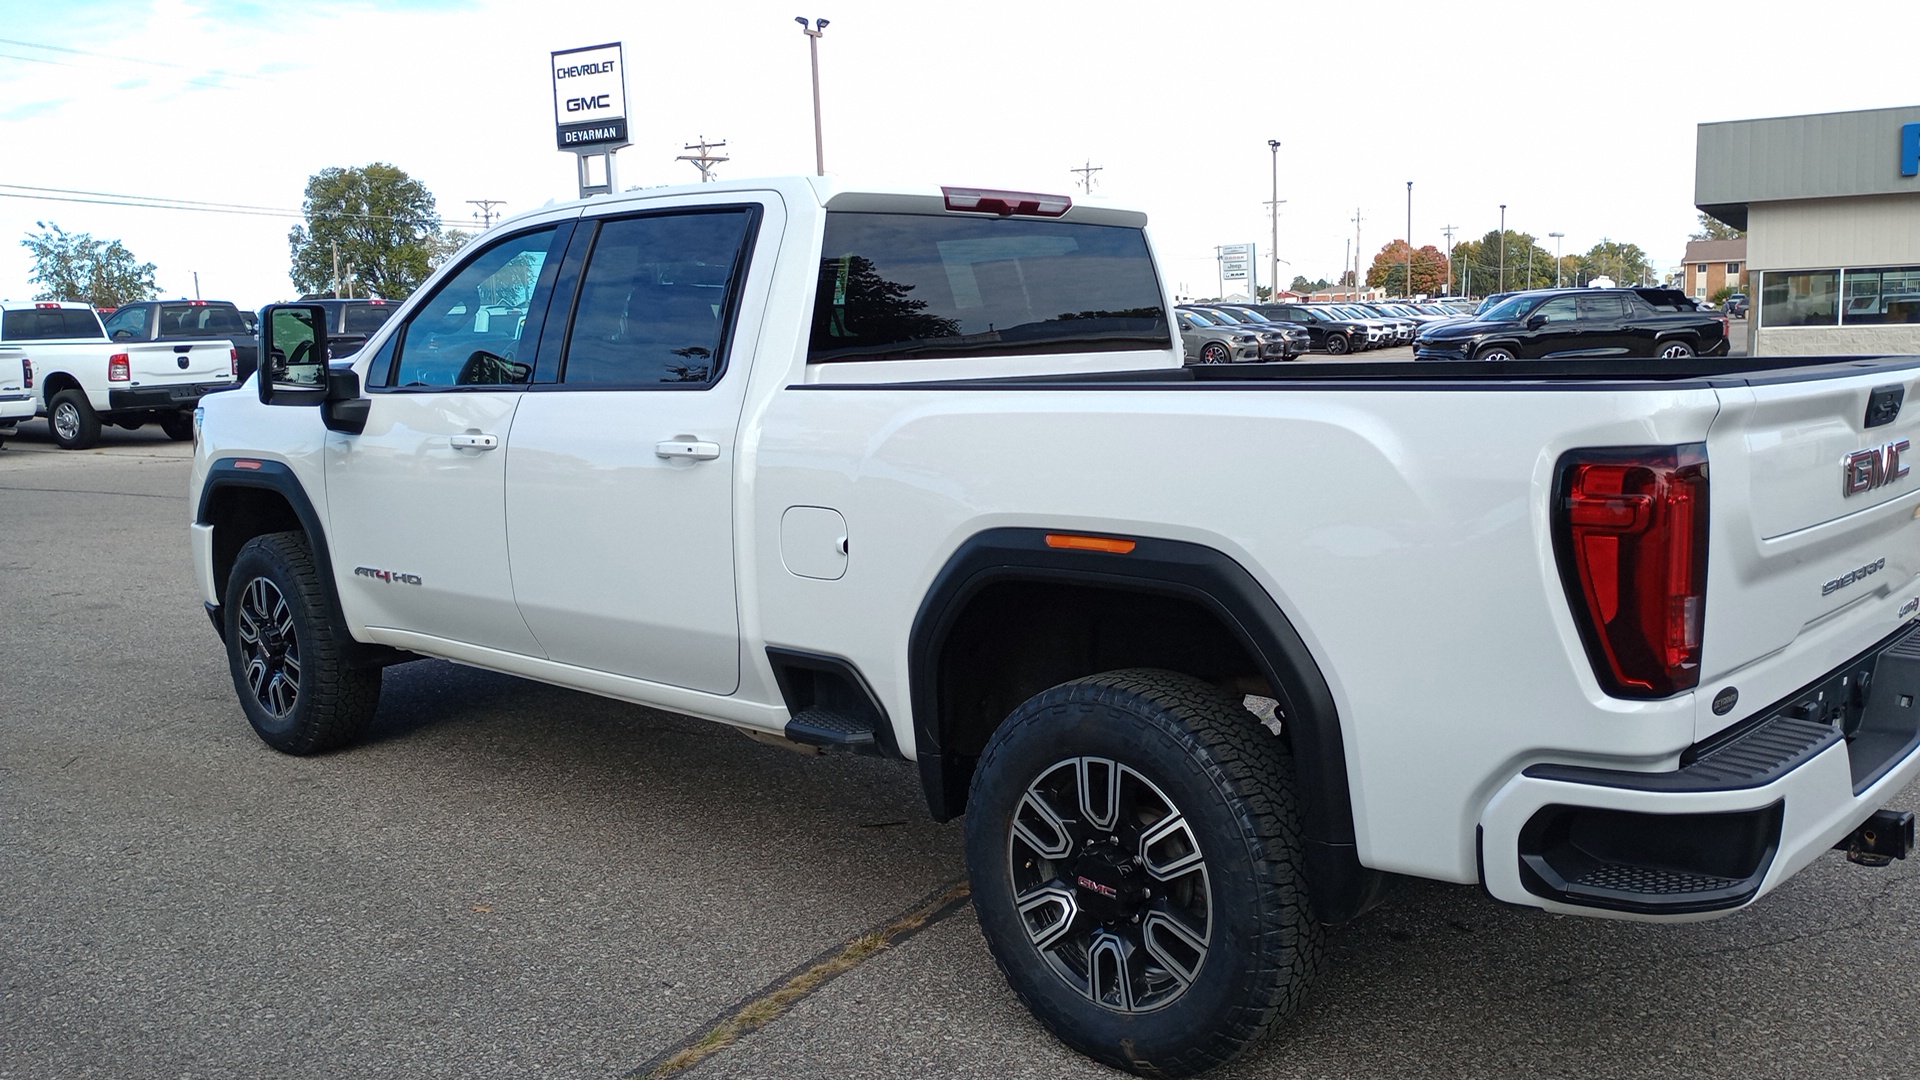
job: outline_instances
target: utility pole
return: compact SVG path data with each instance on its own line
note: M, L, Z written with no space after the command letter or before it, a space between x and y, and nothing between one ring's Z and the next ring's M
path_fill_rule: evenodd
M1411 274L1411 266L1413 249L1411 239L1411 193L1414 182L1410 180L1406 182L1407 188L1407 227L1406 242L1407 250L1405 288L1405 298L1410 299L1414 296Z
M505 200L485 199L468 199L468 203L480 207L473 215L482 221L482 232L490 228L495 218L493 211L494 206L504 205Z
M1359 262L1362 257L1361 236L1361 226L1362 216L1361 209L1357 207L1353 220L1355 224L1355 234L1353 246L1353 261L1354 265L1353 280L1353 292L1352 299L1356 302L1360 300L1361 278L1358 266Z
M1270 248L1270 290L1269 302L1278 303L1277 215L1279 202L1277 191L1277 154L1282 142L1276 140L1269 140L1272 162L1272 195L1269 203L1271 231Z
M1352 240L1346 240L1347 249L1343 256L1343 276L1349 273L1348 265L1352 260Z
M1086 193L1090 194L1093 183L1093 174L1103 170L1103 167L1095 167L1091 166L1089 157L1083 167L1068 170L1074 173L1080 174L1081 178L1078 182Z
M1556 240L1556 288L1562 287L1562 265L1561 242L1565 234L1561 232L1550 232L1548 235Z
M1506 204L1500 204L1499 261L1500 259L1498 286L1497 292L1505 292L1504 276L1505 270L1505 227L1504 223Z
M813 29L808 29L808 20L804 17L796 17L795 21L799 23L809 40L812 66L812 81L817 175L824 176L824 163L819 80L818 51L818 41L830 21L824 19L814 19Z
M330 241L332 256L332 272L329 290L336 299L340 296L340 279L337 241Z
M676 160L689 161L699 169L702 183L712 181L711 170L713 165L731 160L726 156L711 155L710 150L723 148L727 145L725 140L715 143L708 143L702 135L696 144L685 144L683 148L689 150L698 150L698 154L677 156Z
M197 270L192 272L194 284L195 296L195 300L201 300L200 288L198 278Z
M1453 237L1457 226L1449 224L1442 227L1442 232L1447 244L1446 256L1447 278L1447 290L1450 294L1453 281L1452 260L1454 254Z

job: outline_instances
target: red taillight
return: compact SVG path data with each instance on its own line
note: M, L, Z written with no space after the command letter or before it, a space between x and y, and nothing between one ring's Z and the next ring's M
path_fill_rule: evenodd
M1073 203L1069 196L1019 192L951 187L942 187L946 208L950 211L978 212L1006 216L1014 215L1056 217L1064 215Z
M110 357L108 371L108 381L130 381L130 360L128 354L115 354Z
M237 348L230 348L230 375L237 379L238 375L238 359Z
M1555 544L1569 597L1594 669L1610 695L1640 698L1664 697L1690 689L1698 684L1707 568L1709 490L1705 444L1572 452L1562 459L1554 519Z
M30 360L23 359L22 364L23 364L24 386L29 389L33 387L34 383L33 369Z

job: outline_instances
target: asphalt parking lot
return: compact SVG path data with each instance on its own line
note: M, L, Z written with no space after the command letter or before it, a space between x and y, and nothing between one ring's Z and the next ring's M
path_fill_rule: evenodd
M0 1041L0 1077L628 1077L755 1078L1115 1076L1054 1044L1005 991L963 898L959 827L928 822L911 766L854 757L797 755L701 722L431 660L390 670L373 737L349 751L306 760L279 756L256 740L235 704L222 653L195 597L186 541L188 448L153 431L108 430L95 451L60 453L36 422L0 452ZM1920 1074L1920 1046L1907 1021L1920 1005L1920 860L1868 871L1832 855L1750 910L1717 922L1656 926L1563 918L1499 906L1471 887L1407 883L1385 907L1333 933L1331 961L1317 992L1262 1053L1217 1074L1226 1077L1905 1077Z

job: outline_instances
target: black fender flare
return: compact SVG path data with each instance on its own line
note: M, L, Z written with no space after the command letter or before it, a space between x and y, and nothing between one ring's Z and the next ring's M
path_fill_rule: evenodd
M970 599L988 585L1015 580L1071 583L1174 595L1200 604L1221 620L1255 659L1270 683L1285 696L1301 801L1309 883L1317 916L1325 922L1345 922L1371 907L1381 896L1385 877L1359 863L1350 784L1338 712L1324 675L1290 620L1259 582L1238 562L1214 548L1182 541L1130 536L1136 547L1126 555L1057 548L1047 545L1047 529L999 528L980 532L961 544L936 576L913 622L909 642L910 697L919 769L932 814L944 821L962 812L972 761L950 761L943 755L937 684L939 659L947 636Z

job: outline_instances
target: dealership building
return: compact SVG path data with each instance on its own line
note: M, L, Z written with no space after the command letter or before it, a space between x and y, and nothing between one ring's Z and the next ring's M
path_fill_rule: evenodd
M1752 299L1750 350L1754 355L1920 353L1920 106L1703 124L1697 129L1696 204L1702 212L1748 233L1744 279Z

